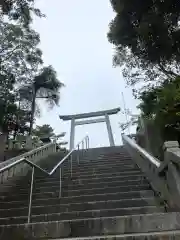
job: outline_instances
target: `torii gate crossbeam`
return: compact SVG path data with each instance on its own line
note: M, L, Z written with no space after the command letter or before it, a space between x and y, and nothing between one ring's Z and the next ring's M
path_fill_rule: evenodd
M92 124L96 123L100 123L105 122L107 127L108 134L110 145L110 146L114 146L115 145L113 135L109 117L109 115L113 115L118 113L120 110L120 108L117 108L109 110L94 112L80 114L70 115L65 115L59 116L60 118L61 119L65 121L71 121L71 125L70 142L70 149L73 149L74 147L75 129L76 126L79 125ZM91 118L94 117L101 117L101 118L92 119L77 121L79 119ZM105 117L102 117L103 115Z

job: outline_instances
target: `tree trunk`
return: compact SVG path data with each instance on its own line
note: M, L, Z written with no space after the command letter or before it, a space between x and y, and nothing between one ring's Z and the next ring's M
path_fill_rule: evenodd
M34 118L35 110L35 103L36 97L36 93L34 90L33 96L31 108L31 115L30 122L29 135L33 134L32 133L33 127Z

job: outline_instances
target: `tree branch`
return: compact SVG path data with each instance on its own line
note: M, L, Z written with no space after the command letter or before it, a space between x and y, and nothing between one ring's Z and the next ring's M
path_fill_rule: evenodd
M170 70L165 69L165 67L159 63L158 65L160 70L166 75L169 77L169 75L176 77L180 76L174 72Z

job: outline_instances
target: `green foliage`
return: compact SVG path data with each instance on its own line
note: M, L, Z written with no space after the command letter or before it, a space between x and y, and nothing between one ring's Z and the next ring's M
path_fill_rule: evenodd
M16 104L17 98L16 100L16 95L7 90L5 96L1 98L0 103L0 127L2 131L7 133L10 134L13 132L15 137L18 133L20 133L24 134L25 131L29 131L28 130L27 122L28 124L30 116L29 114L29 111L21 109L19 109L17 103ZM1 92L0 92L1 94L3 93Z
M143 82L143 87L156 85L157 83L161 83L165 81L167 78L172 79L174 79L177 75L178 77L178 72L180 72L179 65L175 66L174 64L170 64L165 66L163 66L160 64L153 64L146 61L140 59L132 54L132 53L128 48L124 49L118 47L116 50L113 60L113 64L116 68L118 66L122 67L122 73L124 78L125 78L127 85L129 85L133 87L135 86L137 87L139 83ZM176 70L176 72L172 72Z
M63 85L58 79L57 76L56 72L51 65L47 67L44 67L38 75L34 77L34 78L29 84L21 86L19 90L21 97L21 99L23 99L27 101L31 104L31 114L30 127L30 131L29 133L31 134L33 126L34 119L34 115L36 110L36 99L45 99L51 108L58 104L59 103L60 95L59 91Z
M128 130L130 127L138 124L138 115L136 114L132 114L132 112L128 109L126 109L125 112L121 112L126 115L126 122L120 122L119 125L123 133L127 128Z
M138 98L141 102L139 106L143 114L147 119L151 119L159 129L164 139L174 135L178 136L180 129L180 43L180 27L179 23L180 15L180 4L179 0L168 0L164 1L156 0L110 0L113 8L116 14L115 18L111 21L108 36L109 41L115 46L115 53L113 61L114 66L121 66L123 75L126 80L128 85L139 87L140 89L133 89L134 96Z
M110 42L115 45L115 53L113 61L114 66L119 66L123 67L122 72L124 77L129 85L133 86L138 83L143 82L145 86L160 84L167 79L173 79L180 74L180 30L179 26L180 8L179 0L165 0L167 1L151 0L146 1L140 0L111 0L112 6L116 14L115 18L111 21L108 36Z
M54 130L53 129L50 125L46 124L45 124L41 126L39 126L37 125L35 129L33 131L33 135L38 136L40 138L47 137L51 137L55 136Z
M43 63L42 58L42 53L38 46L39 42L40 44L40 39L39 35L34 30L30 29L23 28L22 25L18 25L5 22L0 18L0 79L6 77L9 79L12 79L12 81L21 82L27 81L32 78L30 77L37 72L38 66Z
M19 109L17 106L17 102L19 102L19 97L17 93L16 89L19 84L23 82L29 82L33 74L37 73L38 66L42 64L42 53L37 46L40 41L39 36L34 30L25 28L21 25L13 24L7 22L0 18L0 83L0 106L0 127L4 132L8 132L15 131L16 133L21 132L28 128L26 124L29 117L29 113L28 109Z
M47 66L49 67L44 67L39 74L40 75L35 76L34 80L33 81L33 87L37 98L45 98L47 103L52 107L53 107L55 103L56 105L58 104L60 99L59 100L60 95L59 94L59 90L65 85L58 80L56 71L54 70L52 66Z
M63 84L58 81L56 72L51 66L47 67L43 67L42 52L39 48L40 38L39 34L33 30L31 25L34 15L40 17L44 16L39 9L35 8L35 0L2 0L0 3L0 128L6 132L14 133L14 138L18 134L24 134L28 129L31 134L35 114L40 114L40 110L36 102L36 98L45 98L51 108L52 107L59 102L59 91ZM30 122L30 126L26 125Z
M179 23L180 11L180 7L179 0L168 0L164 1L154 0L150 0L146 1L142 0L111 0L112 7L116 13L116 17L114 19L110 24L110 30L108 35L109 39L115 46L124 48L128 47L135 56L146 61L157 64L160 63L167 63L174 61L179 62L180 58L180 40L179 42L180 34Z
M139 98L141 101L141 105L140 103L139 107L145 116L154 119L155 123L159 126L163 135L166 136L170 131L174 134L175 131L177 135L180 130L180 79L178 76L175 80L171 81L166 81L158 87L150 89L147 91L142 92Z
M35 1L33 0L1 0L0 3L1 10L1 14L8 16L9 20L17 21L23 23L23 24L26 28L31 23L33 19L33 15L35 15L39 17L44 17L45 15L41 13L40 9L34 7Z
M0 126L2 131L5 132L10 132L8 131L12 130L12 125L14 122L15 115L17 110L17 107L15 103L14 102L13 95L11 95L9 94L6 99L1 99L0 102Z

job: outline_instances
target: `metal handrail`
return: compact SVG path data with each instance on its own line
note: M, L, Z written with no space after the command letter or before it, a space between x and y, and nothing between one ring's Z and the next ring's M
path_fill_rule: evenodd
M4 167L0 169L0 173L1 173L8 170L13 167L23 162L26 162L28 165L33 166L43 172L49 175L50 176L54 173L59 166L71 155L82 142L84 142L85 139L89 139L88 135L87 137L86 135L76 146L76 147L69 152L57 165L53 168L51 172L48 172L36 164L32 162L29 160L28 160L24 157L20 159L15 161L16 162L11 163Z
M48 147L53 145L55 143L48 143L48 144L41 146L35 149L29 150L31 151L26 152L19 156L14 157L4 162L1 162L0 165L0 173L3 172L3 170L6 166L8 169L8 166L13 166L12 164L17 162L17 164L14 165L17 165L18 164L18 161L29 156L30 155L32 155L37 152L45 149L48 148ZM21 159L16 159L19 157L21 157ZM4 166L5 164L5 167L1 167L2 165ZM10 162L13 161L13 163ZM7 170L6 168L5 170ZM8 163L9 162L11 163ZM2 168L2 171L1 170Z
M84 141L85 143L85 148L88 149L89 147L89 136L85 136L76 146L76 147L71 150L58 164L57 163L50 172L47 171L36 164L25 158L25 157L15 161L16 162L11 163L8 165L0 169L0 173L1 173L10 169L23 162L24 162L31 166L32 167L31 182L31 186L29 199L28 216L28 223L30 223L31 218L32 200L33 189L34 183L34 179L35 169L37 169L46 174L49 176L53 175L58 168L60 168L60 184L59 193L59 197L61 197L62 193L61 194L62 186L62 175L61 166L70 156L71 158L71 178L72 176L72 154L78 147L78 153L80 149L80 145L82 144L82 149L84 149ZM80 158L79 153L77 156L78 163L79 165Z
M137 144L136 143L134 140L123 134L122 133L122 137L123 141L124 141L130 145L130 146L136 150L147 159L154 165L158 168L159 168L161 164L159 160L158 159L154 157L150 154Z

